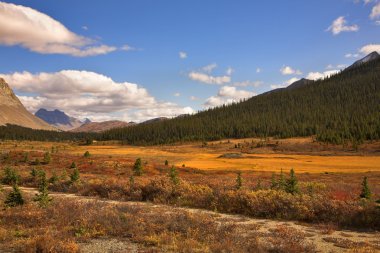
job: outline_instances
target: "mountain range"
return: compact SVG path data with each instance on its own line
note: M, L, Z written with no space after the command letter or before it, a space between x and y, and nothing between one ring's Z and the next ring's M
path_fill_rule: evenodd
M34 115L41 119L59 129L65 131L71 130L79 127L83 125L84 124L91 122L89 119L85 119L84 121L80 121L79 119L72 117L69 116L65 113L64 112L57 109L53 110L54 111L49 111L43 108L40 108Z

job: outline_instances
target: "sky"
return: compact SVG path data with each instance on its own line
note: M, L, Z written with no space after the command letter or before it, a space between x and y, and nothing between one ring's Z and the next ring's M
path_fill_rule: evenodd
M29 0L0 1L0 74L14 90L28 110L33 113L40 108L58 109L80 119L89 118L94 121L119 120L138 122L157 117L173 117L183 114L189 114L212 107L239 101L279 87L284 87L301 78L320 79L335 73L372 51L380 51L380 0L294 0L290 1L208 0L179 1L175 0L130 0L126 1L108 0L59 0L51 1Z

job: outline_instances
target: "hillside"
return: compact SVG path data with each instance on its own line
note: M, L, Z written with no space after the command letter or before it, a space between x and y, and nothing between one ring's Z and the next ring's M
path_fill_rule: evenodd
M70 130L72 132L92 132L96 133L97 132L101 132L112 129L116 128L120 128L130 126L135 124L130 122L130 123L122 121L112 120L114 121L95 122L91 122L84 124L77 128Z
M57 109L52 111L49 111L43 108L40 108L35 114L37 117L54 126L61 130L66 131L77 128L84 124L84 122L80 121L80 120L73 117L68 116L67 114Z
M25 108L9 86L8 85L3 78L0 78L0 125L12 124L30 128L35 129L52 130L56 130L55 128L44 121L36 117L29 112Z
M317 135L319 140L335 143L342 143L347 140L354 141L380 139L380 58L370 61L361 63L329 78L290 89L284 89L259 95L242 102L211 109L193 115L164 121L138 125L122 129L111 130L104 133L103 139L120 139L129 144L161 144L182 141L205 140L215 140L226 138L266 137L271 136L284 138L289 137Z

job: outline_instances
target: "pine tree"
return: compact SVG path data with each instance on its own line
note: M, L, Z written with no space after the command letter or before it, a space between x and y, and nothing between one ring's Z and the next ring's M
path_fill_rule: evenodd
M84 154L85 159L86 158L89 158L91 156L89 152L90 151L86 151Z
M20 181L20 177L15 170L9 167L6 167L4 170L4 174L2 180L1 180L3 184L7 184L9 185L16 184Z
M49 179L49 183L53 184L54 185L59 181L59 177L57 175L55 171L53 171L52 175Z
M165 166L168 166L169 164L168 160L165 160Z
M169 173L169 176L171 180L174 185L178 185L179 184L179 180L177 171L175 167L173 166L172 166Z
M273 190L278 188L278 182L277 182L275 173L272 173L271 183L271 187L269 187Z
M362 184L362 188L361 192L360 197L366 199L370 199L372 194L368 184L368 180L366 176L365 178L364 176Z
M79 181L80 179L80 174L78 169L76 167L71 175L70 173L70 180L71 184L73 184Z
M296 177L295 174L293 167L290 172L290 176L288 180L287 179L286 188L286 192L293 194L295 194L299 192L298 186L298 182Z
M143 173L143 168L141 158L137 158L134 165L133 170L135 176L141 176Z
M76 163L75 164L74 160L70 166L71 169L73 169L77 168Z
M7 196L4 202L5 206L8 207L13 207L17 206L22 205L24 204L24 200L22 196L21 192L16 182L13 186L12 190Z
M30 173L31 176L34 180L36 177L38 172L37 171L35 168L36 167L33 167Z
M44 164L49 164L51 161L51 156L49 152L46 152L44 155L44 156L43 160Z
M236 189L238 190L242 188L243 182L240 170L237 174L236 183Z
M46 178L46 174L44 171L40 171L39 176L39 190L38 188L39 193L37 194L36 195L33 200L36 202L38 202L39 206L43 208L46 208L48 205L52 200L53 199L49 196L48 189L48 183Z
M129 178L129 180L130 188L134 188L135 180L133 175L132 174Z

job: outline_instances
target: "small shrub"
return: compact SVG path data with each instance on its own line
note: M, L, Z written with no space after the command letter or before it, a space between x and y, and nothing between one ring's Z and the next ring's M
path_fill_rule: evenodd
M77 166L75 162L73 161L71 165L70 164L70 169L74 169L78 167Z
M7 196L4 202L5 206L8 207L14 207L25 204L24 203L24 200L22 196L21 192L16 182L13 186L12 190Z
M44 155L44 156L43 160L44 164L49 164L51 161L51 156L49 152L46 152Z
M143 169L142 162L141 158L137 158L134 165L133 170L135 176L141 176L143 173Z
M370 199L372 194L368 184L368 180L366 176L365 178L364 176L362 184L362 188L361 192L360 197L364 199Z
M172 166L169 173L169 176L173 184L174 185L178 185L179 183L178 173L177 172L175 167L173 166Z
M242 188L243 182L240 170L237 174L236 183L236 189L238 190Z
M3 176L2 180L1 180L3 184L7 184L9 185L16 184L20 181L20 177L15 170L9 167L6 167L4 170Z
M70 180L71 184L73 184L77 182L79 182L80 178L80 174L78 169L76 167L71 175L70 173Z
M91 156L89 152L90 151L86 151L84 154L85 159L86 158L89 158Z
M36 194L36 195L33 200L36 202L38 202L39 206L45 209L52 200L48 193L48 183L46 177L46 173L43 171L42 170L39 174L39 185L38 192L40 193Z
M286 189L285 189L287 193L289 193L294 194L299 193L298 185L298 181L295 175L294 169L291 169L290 174L290 176L288 180L287 181L286 185Z

